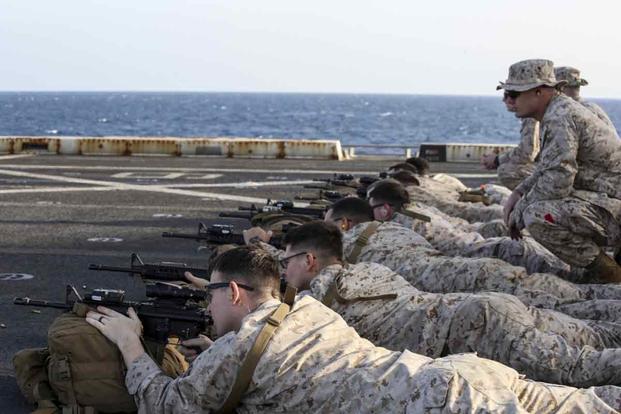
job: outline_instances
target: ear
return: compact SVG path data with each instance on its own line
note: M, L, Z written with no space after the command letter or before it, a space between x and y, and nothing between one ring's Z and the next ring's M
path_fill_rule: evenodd
M352 221L346 217L343 217L341 220L341 226L340 226L342 231L348 231L351 227Z
M305 256L306 269L311 272L316 265L317 263L316 257L313 254L309 253L308 252Z
M236 305L241 303L241 291L239 287L235 281L231 281L229 284L229 298L232 304Z
M384 220L387 220L391 218L393 214L393 210L392 206L387 203L383 203L385 204L381 207L380 207L382 214Z

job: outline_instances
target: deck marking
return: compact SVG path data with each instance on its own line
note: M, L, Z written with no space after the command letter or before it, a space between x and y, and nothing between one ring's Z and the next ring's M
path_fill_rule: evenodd
M91 238L88 238L87 241L89 242L93 242L112 243L116 243L123 242L123 239L118 237L95 237Z
M272 174L276 171L280 174L329 174L340 173L364 175L377 175L377 171L373 171L321 170L278 169L255 169L233 168L194 168L172 167L139 167L117 166L85 166L63 165L29 165L8 164L4 165L0 165L3 168L26 170L30 169L35 170L47 169L68 170L115 171L160 171L183 172L209 172L220 173L224 172L241 173L247 172L250 173L267 173Z
M35 154L16 154L14 155L4 155L0 156L0 160L10 159L14 159L31 157Z
M35 277L34 276L30 274L20 273L0 273L0 281L19 281L32 279Z
M277 186L300 185L318 183L314 181L310 180L294 180L290 181L251 181L230 183L188 184L170 184L162 185L162 187L173 188L213 188L217 187L222 188L230 187L235 188L248 188L268 186Z
M86 179L71 177L32 173L0 169L0 175L18 176L22 177L37 178L45 180L77 184L87 184L108 187L112 187L119 190L131 190L188 196L192 197L211 198L224 201L232 201L254 203L265 203L267 199L261 198L244 196L227 194L187 190L170 188L159 185L139 185L110 181ZM296 203L296 206L307 206L309 203Z

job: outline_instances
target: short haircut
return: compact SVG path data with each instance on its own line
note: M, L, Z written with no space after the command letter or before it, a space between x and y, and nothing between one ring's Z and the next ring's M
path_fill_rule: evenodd
M400 209L410 201L408 192L399 181L392 179L387 179L376 182L370 189L368 196L381 203L387 203L391 205L396 209Z
M293 248L298 249L313 249L320 259L326 259L335 257L340 260L343 255L343 250L342 233L335 225L321 221L314 221L294 228L287 232L284 237L284 245L289 245Z
M361 223L371 221L374 219L373 210L370 206L367 201L356 197L348 197L337 201L328 208L332 211L332 216L337 217L346 217L357 223Z
M416 169L418 174L422 176L427 174L430 168L428 161L426 159L419 157L413 157L406 159L406 163L413 165Z
M224 282L238 279L253 287L264 292L269 291L279 293L280 283L280 278L278 262L269 252L257 246L240 246L227 251L219 255L215 260L212 267L212 272L219 272L222 276Z
M394 179L406 186L410 185L414 185L418 186L420 183L415 174L405 170L401 170L394 173L388 175Z
M418 172L415 166L406 162L402 162L404 163L398 163L393 165L389 167L389 170L397 171L404 170L409 171L413 173L417 173Z

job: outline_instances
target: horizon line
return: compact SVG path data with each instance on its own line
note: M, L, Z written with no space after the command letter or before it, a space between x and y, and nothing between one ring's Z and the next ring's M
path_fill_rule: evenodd
M460 94L438 93L419 93L397 92L345 92L341 91L323 92L293 91L228 91L206 90L159 90L155 89L151 90L73 90L53 90L0 90L0 94L19 93L82 93L123 93L146 94L150 93L171 94L248 94L301 95L359 95L382 96L417 96L450 97L490 97L502 99L502 95L491 94ZM586 99L617 100L621 100L621 98L596 96L590 96Z

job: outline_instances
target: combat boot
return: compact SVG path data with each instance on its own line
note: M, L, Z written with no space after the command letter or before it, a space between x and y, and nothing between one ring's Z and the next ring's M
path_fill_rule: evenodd
M598 283L621 283L621 265L620 265L602 250L593 262L586 267L585 278L585 282Z

